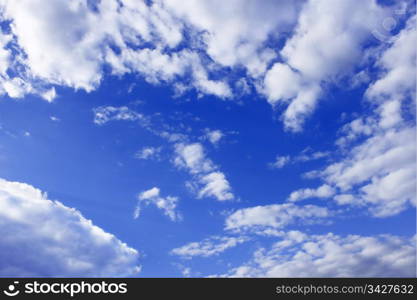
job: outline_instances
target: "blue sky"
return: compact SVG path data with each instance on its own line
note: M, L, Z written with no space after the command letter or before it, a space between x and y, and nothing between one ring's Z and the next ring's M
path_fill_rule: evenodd
M179 4L174 0L132 3L128 1L52 1L48 7L41 1L0 1L1 34L0 45L0 235L0 276L120 276L159 277L246 276L250 277L369 276L415 276L415 236L416 232L415 183L415 4L409 0L400 3L343 0L337 8L330 0L290 1L262 1L238 0L225 3L194 1Z

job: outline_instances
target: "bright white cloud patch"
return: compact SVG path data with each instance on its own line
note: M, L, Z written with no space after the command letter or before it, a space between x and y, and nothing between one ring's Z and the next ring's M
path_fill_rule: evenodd
M56 97L56 92L55 88L52 88L46 91L41 95L45 100L49 102L53 102L53 101Z
M220 130L211 130L213 131L208 130L206 134L207 139L214 145L217 145L224 136L223 132Z
M220 254L228 249L236 246L249 240L247 237L235 237L219 236L215 236L204 240L200 242L193 242L172 250L171 253L172 254L180 256L184 258L190 258L198 256L207 257Z
M60 276L64 277L91 276L100 276L104 277L125 276L137 274L140 270L138 263L138 252L119 240L113 235L92 224L90 220L83 217L80 212L73 208L68 207L57 201L48 200L46 195L39 190L25 183L11 182L0 178L0 233L2 237L0 241L0 275L5 276Z
M274 105L281 101L289 104L283 116L285 126L290 130L301 131L305 119L315 109L318 99L322 93L321 82L336 80L347 75L354 70L354 66L361 62L361 51L364 43L372 36L371 31L378 27L386 13L382 7L377 5L374 0L365 0L359 7L355 0L341 1L337 6L330 0L311 0L304 5L300 14L295 32L286 42L284 48L280 51L285 63L276 63L266 74L264 82L264 92L270 103Z
M292 192L288 200L292 202L294 202L310 198L328 198L334 195L335 191L332 187L326 184L325 184L315 189L303 189Z
M180 213L176 211L178 201L177 197L170 196L164 197L160 196L160 188L154 187L150 189L143 192L139 194L138 199L138 203L135 209L134 214L135 219L140 216L141 208L142 205L148 205L153 204L159 209L163 211L163 213L173 221L178 221L182 219L182 217Z
M195 178L195 182L193 184L197 190L198 197L213 197L220 201L231 200L235 198L231 191L231 187L226 177L211 160L206 157L202 144L198 143L188 144L179 143L175 145L176 155L174 159L174 164L179 167L187 169Z
M198 196L201 197L211 196L216 198L218 201L230 200L234 198L234 195L230 192L231 188L230 185L225 176L222 172L212 172L206 175L205 175L200 178L200 183L204 184L199 192Z
M311 236L304 234L289 235L284 239L275 243L270 249L261 248L255 252L251 261L230 271L226 276L231 277L416 277L415 237L407 238L389 235L382 235L371 237L355 235L351 235L344 237L333 234Z
M174 162L178 167L182 167L186 168L193 174L206 173L214 170L215 167L212 161L206 157L202 144L198 143L191 144L178 144L174 147L177 155L175 158Z
M216 62L223 66L232 67L238 65L245 66L251 75L256 76L264 72L270 60L276 56L274 51L262 44L273 34L278 34L287 30L295 23L299 6L302 1L280 1L280 6L273 0L260 1L248 0L231 0L226 2L217 0L208 2L191 0L186 2L175 0L162 1L170 12L192 26L196 33L205 33L202 37L208 55Z
M302 222L313 223L329 217L332 213L326 208L313 205L298 206L290 203L284 204L277 204L262 206L257 206L248 208L240 209L228 216L225 222L225 229L229 230L238 231L249 229L269 228L274 228L278 229L283 228L296 222Z

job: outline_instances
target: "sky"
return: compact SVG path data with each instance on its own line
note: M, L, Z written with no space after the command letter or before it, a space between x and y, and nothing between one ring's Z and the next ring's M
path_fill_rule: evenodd
M416 9L414 1L338 0L279 0L182 1L176 0L134 1L130 0L21 0L0 0L0 277L416 277Z

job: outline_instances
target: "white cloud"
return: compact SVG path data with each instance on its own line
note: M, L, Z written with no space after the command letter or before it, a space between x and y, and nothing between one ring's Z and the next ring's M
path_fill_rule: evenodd
M218 144L223 137L224 137L224 133L220 130L207 130L206 135L207 139L214 145L218 145Z
M44 97L44 92L31 88L31 81L35 82L41 80L42 84L56 84L91 91L97 88L103 76L103 65L110 66L112 74L139 73L147 80L154 83L173 80L178 76L191 76L190 86L203 93L212 94L222 98L231 97L231 90L225 80L211 80L206 68L201 61L197 51L182 50L168 54L165 50L175 48L183 39L184 24L172 12L167 10L164 4L157 1L148 5L142 2L135 2L126 0L120 1L111 0L98 2L94 11L88 1L69 2L53 0L45 8L42 1L5 1L0 2L4 18L11 21L11 32L4 44L13 41L16 47L15 60L19 60L20 66L28 76L21 75L23 80L28 81L23 91L21 84L17 87L16 80L21 78L8 79L4 82L12 97L21 97L30 92L37 93ZM0 60L8 64L2 68L9 68L11 53L3 47Z
M160 196L160 188L154 187L150 189L143 192L139 194L138 199L138 203L135 209L134 214L135 219L139 217L141 209L142 204L147 205L153 204L159 209L161 209L164 213L167 216L173 221L179 221L183 219L180 213L176 211L177 206L178 202L178 198L171 196L164 197Z
M203 146L199 143L186 144L182 143L177 143L175 146L176 155L174 159L174 164L178 167L187 169L195 178L194 182L190 185L196 186L194 188L198 190L198 198L210 196L215 198L219 201L231 200L234 199L230 184L226 177L212 161L206 157Z
M386 99L401 99L409 97L413 99L415 98L416 77L416 31L415 27L416 19L415 15L407 21L406 27L394 38L394 41L386 51L382 55L378 61L377 65L383 70L381 78L372 84L370 86L367 91L367 96L376 101L380 101Z
M290 162L290 156L281 156L277 155L274 162L273 163L269 163L269 167L277 169L282 168L287 164Z
M175 145L175 150L177 155L175 158L174 162L176 166L186 168L193 174L203 173L213 171L215 168L213 162L206 157L203 146L199 143L185 144L180 143Z
M52 88L46 91L41 95L43 99L47 100L46 101L51 103L56 97L56 92L55 88Z
M371 35L371 30L377 26L385 15L385 11L372 0L363 1L359 7L355 0L342 1L336 6L329 0L310 0L304 5L299 17L295 32L286 42L281 52L284 62L276 63L266 74L264 81L264 92L270 103L274 105L281 101L289 104L283 116L284 122L287 129L295 131L300 131L306 117L310 115L315 108L318 99L322 92L321 85L325 82L331 82L349 74L361 60L361 52L363 45Z
M415 155L416 147L415 124L409 120L410 116L403 113L411 107L415 107L415 56L415 17L411 17L406 26L380 54L376 64L381 71L376 81L370 85L365 95L374 108L371 114L355 119L344 126L340 132L341 136L335 144L341 147L342 158L338 161L327 166L323 171L312 173L322 178L325 184L341 191L339 195L335 195L334 200L341 205L350 205L366 207L374 217L386 217L395 215L416 204L416 159Z
M93 110L94 114L94 123L98 125L103 125L109 121L118 120L130 121L141 120L145 120L145 117L141 114L134 111L125 106L118 107L108 106L102 106L96 108Z
M344 0L336 7L328 0L293 1L289 0L279 1L231 0L224 3L219 0L207 2L196 1L160 0L150 3L121 0L100 1L94 7L87 1L70 2L53 0L45 8L42 0L24 1L3 0L0 4L3 12L2 19L10 21L10 34L2 34L0 41L0 59L1 65L0 93L6 93L11 97L20 98L29 93L35 93L51 102L56 95L50 85L59 85L91 91L97 88L104 76L103 67L108 67L113 75L122 75L128 73L138 74L151 83L172 83L175 89L185 91L195 88L199 95L208 94L223 98L233 98L233 87L245 81L245 86L254 85L267 97L270 103L286 102L287 108L282 117L287 129L300 131L305 118L314 110L323 85L332 83L353 72L356 65L362 62L362 47L387 14L387 10L372 0L365 0L360 6L353 0ZM243 67L247 72L242 76L237 76L236 80L217 71L235 71ZM282 49L273 47L288 36ZM11 79L5 72L9 69L18 74ZM400 72L389 72L391 65L385 64L392 79ZM279 56L281 61L269 67ZM15 51L11 52L9 47L12 42ZM400 47L398 53L406 48Z
M309 161L321 159L326 157L330 155L330 152L325 151L321 151L313 152L311 148L308 147L301 152L301 154L292 157L288 155L284 156L277 155L275 159L275 162L271 163L268 164L269 167L278 169L283 167L288 164L293 163L291 164L302 162L307 162Z
M84 218L80 212L73 208L69 208L60 202L48 200L47 196L39 190L25 183L12 182L0 178L0 233L2 237L0 241L0 274L7 277L20 276L30 277L35 276L60 276L64 277L93 276L109 277L134 275L139 272L138 260L138 252L119 240L113 235L92 224L90 220Z
M191 0L186 2L175 0L162 1L166 7L182 20L191 25L197 35L196 39L201 39L207 53L213 60L223 66L232 67L238 65L244 66L252 76L258 76L264 72L268 64L276 55L272 49L264 46L264 42L272 35L277 35L289 29L295 22L301 1L280 1L279 5L273 0L260 1L248 0L241 1L231 0L226 2L218 0L208 2Z
M59 122L60 120L58 117L54 116L50 116L50 120L54 122Z
M10 65L10 59L12 55L11 54L9 49L7 49L7 45L11 42L12 38L12 35L8 34L4 34L3 32L0 32L0 74L3 76L7 76L6 72Z
M206 175L205 175L200 178L200 183L204 185L200 190L198 196L201 197L205 197L210 196L214 197L219 201L231 200L235 197L231 192L231 187L225 176L222 172L212 172Z
M288 200L292 202L294 202L310 198L328 198L334 195L335 193L335 189L330 186L326 184L325 184L315 189L307 188L298 190L291 193Z
M136 158L145 160L150 159L154 159L158 158L160 151L161 151L161 147L144 147L135 154L135 156Z
M305 234L288 236L276 243L269 249L260 248L254 254L252 260L245 264L235 268L223 276L230 277L416 277L416 270L415 237L410 239L391 235L365 236L351 235L344 237L332 234L310 236Z
M294 158L295 161L306 162L308 161L321 159L326 157L330 155L330 152L324 151L311 152L309 148L306 149L299 155Z
M269 103L274 105L280 101L288 101L296 96L300 89L302 85L301 80L301 76L296 72L291 69L288 65L280 63L275 63L272 68L268 70L264 79L265 91L264 91L268 99Z
M365 142L353 148L348 157L341 161L328 166L322 173L326 182L339 188L345 193L353 189L359 190L358 196L363 204L368 206L373 215L380 217L394 215L406 209L409 204L415 205L415 150L416 152L415 128L402 128L400 129L392 129L385 132L381 132L372 137L368 138Z
M99 68L101 54L99 50L99 43L103 36L98 28L93 30L93 25L97 18L88 9L86 2L81 1L68 3L62 1L52 0L46 7L42 1L5 1L5 17L12 19L12 32L17 38L18 45L22 48L27 56L25 62L28 68L34 75L44 79L51 83L62 84L76 88L83 88L90 91L99 83L101 76ZM95 35L90 35L88 31L93 31Z
M26 94L32 91L32 86L29 84L24 80L18 77L16 77L3 81L3 87L4 91L8 94L9 97L14 98L21 98Z
M214 236L203 240L204 241L199 242L192 242L181 247L173 249L170 253L176 255L189 259L196 256L207 257L220 254L228 249L236 246L249 240L247 237L238 237L218 236Z
M328 218L332 213L326 208L313 205L298 206L291 203L286 203L284 204L275 204L263 206L257 206L248 208L240 209L228 216L225 222L225 229L229 230L238 231L249 229L256 229L268 227L280 229L297 222L313 223L319 221L319 219Z

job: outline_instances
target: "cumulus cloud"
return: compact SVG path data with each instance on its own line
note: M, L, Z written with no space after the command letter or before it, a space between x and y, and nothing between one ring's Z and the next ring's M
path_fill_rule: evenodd
M416 277L416 270L415 237L411 238L390 235L364 236L355 235L341 236L330 233L323 235L309 235L301 233L289 235L275 243L270 249L259 248L254 254L252 259L247 263L233 269L228 274L222 275L228 277Z
M51 276L73 277L84 276L93 276L108 277L133 275L141 271L138 262L138 251L128 246L87 219L78 210L66 206L60 202L49 200L46 194L28 184L0 179L0 233L2 237L0 241L0 275L6 277L23 276L27 277L38 276L46 277Z
M279 5L273 0L262 1L246 0L231 0L226 3L218 0L208 2L192 1L167 0L162 3L179 18L185 21L197 33L204 32L201 38L204 43L206 52L214 61L223 66L231 67L239 65L245 67L252 76L256 77L264 72L268 64L276 55L274 50L263 45L273 33L277 35L289 30L294 24L302 1L280 1Z
M330 186L326 184L325 184L315 189L310 189L310 188L298 190L291 193L288 200L292 202L294 202L310 198L328 198L334 195L335 193L335 189Z
M196 1L160 0L149 2L122 0L99 1L93 5L88 1L69 1L52 0L45 8L42 0L26 1L2 0L0 4L2 11L1 19L10 25L6 33L0 33L0 93L19 99L29 92L37 94L51 102L56 96L53 84L91 91L97 88L105 75L104 68L114 75L138 74L152 84L172 83L176 91L187 91L193 88L200 94L214 95L220 98L230 98L234 96L233 86L254 85L274 107L282 101L287 108L283 114L283 120L287 130L302 131L304 120L313 112L323 91L323 87L355 72L355 66L362 63L361 52L374 31L388 14L388 9L373 0L365 0L360 6L353 0L345 0L335 7L330 0L293 1L289 0L279 1L231 0L226 3L219 0L207 2ZM390 79L376 84L369 92L389 88L390 82L398 81L399 73L410 73L411 67L393 69L388 60L407 48L398 47L398 51L392 51L383 64ZM235 78L223 76L222 71L233 71L242 69L246 71ZM282 49L274 45L282 45L278 40L284 41ZM403 36L402 40L411 39Z
M154 204L158 209L162 210L165 215L169 217L173 221L178 221L182 219L182 217L180 213L176 211L177 206L178 202L178 198L171 196L164 197L160 196L160 188L154 187L150 189L143 192L139 194L138 199L138 203L135 209L134 214L134 218L136 219L140 216L141 206L146 205Z
M171 252L171 254L177 255L188 259L199 256L204 257L208 257L220 254L228 249L236 246L249 240L247 237L214 236L203 240L204 241L199 242L192 242L181 247L173 249Z
M319 97L322 93L322 82L331 82L337 80L353 71L354 66L361 62L360 58L365 43L371 36L371 30L376 28L386 14L385 10L373 0L365 0L359 7L354 0L341 1L336 7L330 0L313 0L307 2L302 8L294 34L288 39L280 53L285 61L274 64L267 72L264 81L264 92L269 102L274 106L279 102L287 103L287 108L282 116L287 129L294 131L300 131L306 117L310 115L315 108Z
M185 144L183 143L179 143L175 145L176 155L174 159L174 164L178 167L187 169L195 178L195 180L192 185L199 191L197 193L199 198L210 196L215 198L219 201L231 200L234 199L230 184L226 177L212 161L208 158L207 158L202 144L198 143Z
M195 88L202 93L215 95L222 98L231 97L231 91L227 82L223 80L212 80L206 67L209 63L203 62L198 52L186 49L169 53L165 49L174 49L183 39L184 20L180 20L171 9L167 10L167 5L159 0L149 4L125 0L121 1L110 0L97 2L94 6L88 1L78 1L70 2L54 0L45 7L43 1L4 1L0 2L2 10L1 18L10 22L10 33L0 40L0 61L4 62L1 70L4 75L2 79L3 92L8 93L10 97L20 98L29 93L36 93L47 99L52 97L32 86L40 81L44 85L60 85L91 91L97 88L104 76L103 65L109 67L112 74L138 73L151 83L168 82L180 77L186 78L187 85ZM4 73L8 68L25 70L17 77L11 78ZM6 46L10 43L14 43L14 55ZM19 63L19 69L10 62L12 58Z
M228 216L225 222L225 229L227 230L238 231L265 228L271 228L280 229L297 222L302 222L311 223L318 222L322 219L327 218L332 214L327 208L313 205L298 206L291 203L287 203L283 204L275 204L263 206L258 206L240 209Z

